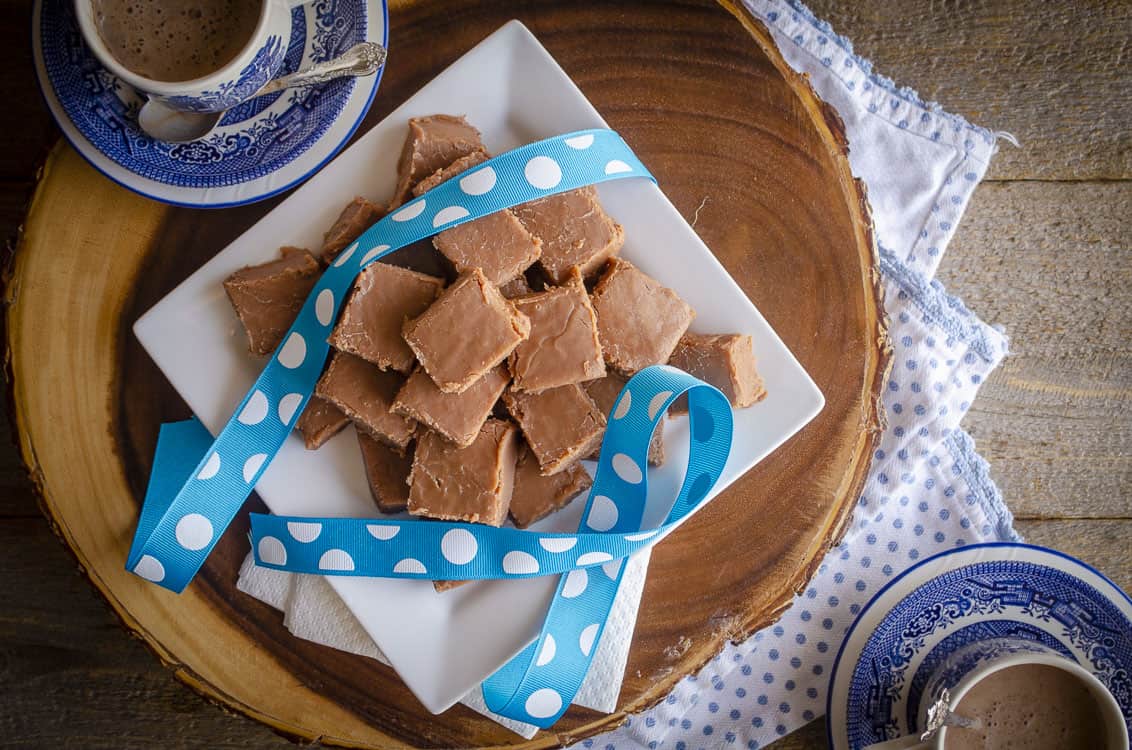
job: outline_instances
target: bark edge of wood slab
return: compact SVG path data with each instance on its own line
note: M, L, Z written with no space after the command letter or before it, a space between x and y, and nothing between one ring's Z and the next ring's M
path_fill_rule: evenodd
M46 516L82 571L121 619L181 680L217 704L254 718L291 737L351 747L465 746L554 747L607 730L662 698L677 680L701 667L729 640L740 640L779 616L841 537L863 482L881 425L880 394L891 360L882 305L879 266L864 187L849 172L845 131L839 118L782 59L764 26L737 3L715 5L692 1L626 14L604 7L548 6L518 12L616 128L626 134L684 215L705 209L697 229L825 391L827 408L803 430L655 549L618 709L612 716L574 707L555 728L528 742L461 706L435 718L423 710L391 670L368 660L294 638L283 627L279 613L235 590L235 574L246 550L246 512L224 536L196 581L178 597L123 570L160 421L188 416L186 408L134 340L129 328L139 314L268 209L271 203L217 213L172 209L139 197L104 179L63 142L53 150L43 169L23 231L4 278L6 365L13 432ZM505 2L460 9L420 2L394 5L393 32L406 46L451 30L451 47L391 66L368 122L377 122L441 68L515 13ZM626 57L595 61L578 30L619 36ZM721 132L719 144L693 138L693 125L710 110ZM734 159L731 181L710 181L704 170Z

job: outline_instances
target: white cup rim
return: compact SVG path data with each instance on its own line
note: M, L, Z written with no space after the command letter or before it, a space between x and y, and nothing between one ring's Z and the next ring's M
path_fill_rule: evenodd
M268 26L272 0L261 0L260 14L254 31L244 46L228 63L207 75L183 81L161 81L145 77L130 70L117 60L106 46L94 22L92 0L74 0L74 8L80 31L87 45L108 71L140 91L167 96L192 95L202 89L213 88L221 82L236 78L261 45L262 37Z
M1128 747L1128 732L1120 706L1111 692L1096 676L1076 662L1062 655L1027 653L1013 655L996 660L982 669L977 669L965 676L951 692L950 703L951 707L958 709L967 693L977 684L991 675L1005 669L1018 666L1038 664L1058 668L1075 676L1087 685L1100 706L1106 729L1116 726L1121 740L1115 747ZM945 725L937 734L931 747L935 750L942 750L948 729Z

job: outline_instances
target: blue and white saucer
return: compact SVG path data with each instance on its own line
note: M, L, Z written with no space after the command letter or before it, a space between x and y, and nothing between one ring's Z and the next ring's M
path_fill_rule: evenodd
M1128 723L1132 727L1132 600L1121 589L1089 565L1054 550L1029 545L996 543L963 547L927 559L887 584L864 608L846 636L833 669L827 707L830 746L836 750L858 750L878 741L919 732L917 709L926 682L940 662L961 646L991 638L1012 637L1033 640L1068 656L1097 676L1115 696Z
M167 203L198 207L221 207L255 202L283 191L310 177L345 144L362 120L378 88L382 71L366 78L341 79L320 85L290 90L252 100L229 111L216 129L204 139L182 144L163 143L149 138L137 126L136 115L144 100L131 88L105 70L85 45L77 26L72 0L36 0L33 17L33 50L41 91L66 138L97 170L133 191ZM282 73L335 57L360 41L375 41L388 45L388 14L385 0L319 0L294 9L293 30Z

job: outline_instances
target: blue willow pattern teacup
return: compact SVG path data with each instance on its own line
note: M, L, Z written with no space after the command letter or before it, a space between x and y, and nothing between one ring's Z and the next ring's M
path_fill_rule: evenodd
M225 65L206 76L186 81L173 82L157 81L137 74L117 61L106 46L98 30L91 0L75 0L75 10L81 32L87 45L107 70L145 95L175 110L206 113L227 110L250 98L279 73L285 57L288 41L291 36L292 8L312 0L263 0L259 18L253 35L238 55Z

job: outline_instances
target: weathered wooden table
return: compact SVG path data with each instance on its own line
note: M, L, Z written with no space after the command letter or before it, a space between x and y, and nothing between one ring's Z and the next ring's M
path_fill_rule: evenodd
M1132 588L1132 292L1132 84L1125 47L1132 24L1132 3L1117 1L1020 0L947 3L913 0L898 4L877 0L841 4L826 0L809 3L886 75L982 125L1016 134L1024 148L1003 147L975 196L940 270L940 279L984 319L1007 328L1013 353L987 382L966 421L1028 540L1057 547L1096 565L1126 588ZM287 747L289 743L248 719L226 715L174 680L141 645L130 640L81 575L40 514L14 444L0 445L0 747ZM0 151L0 234L13 243L39 166L58 135L36 91L30 57L30 8L26 0L0 0L8 19L0 31L0 97L5 103ZM821 746L825 740L822 720L772 745L777 749Z

